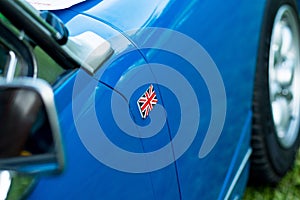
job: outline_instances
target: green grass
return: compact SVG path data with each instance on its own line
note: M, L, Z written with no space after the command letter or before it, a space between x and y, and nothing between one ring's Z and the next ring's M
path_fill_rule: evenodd
M23 175L19 175L17 176L16 176L12 179L11 188L8 194L7 199L8 200L18 200L22 198L22 196L26 194L30 188L31 185L34 184L34 180L32 176Z
M244 195L244 200L299 200L300 198L300 151L299 153L293 169L293 170L288 173L276 187L248 187L246 190L245 197Z

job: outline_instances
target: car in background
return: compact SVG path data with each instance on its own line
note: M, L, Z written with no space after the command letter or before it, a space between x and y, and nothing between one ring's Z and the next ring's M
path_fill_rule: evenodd
M241 199L248 180L255 184L277 184L292 167L299 147L300 95L298 88L300 81L299 1L285 0L223 1L219 0L203 1L180 1L158 0L148 1L126 0L88 0L66 9L51 11L37 11L24 1L1 0L0 5L0 41L1 67L0 98L1 140L0 169L15 171L10 174L32 174L33 180L24 197L33 199ZM9 183L11 179L5 170L2 175Z

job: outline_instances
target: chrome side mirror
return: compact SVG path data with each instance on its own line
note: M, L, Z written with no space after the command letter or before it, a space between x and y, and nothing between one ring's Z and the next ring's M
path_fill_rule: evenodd
M58 172L62 170L64 163L59 123L54 102L54 96L53 91L50 85L44 81L39 79L25 78L15 79L12 82L0 81L0 170L12 170L25 173Z

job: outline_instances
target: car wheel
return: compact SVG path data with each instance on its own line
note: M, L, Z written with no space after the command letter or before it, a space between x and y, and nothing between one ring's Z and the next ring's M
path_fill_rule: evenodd
M266 7L259 47L253 99L253 113L252 136L251 144L253 151L251 159L250 176L252 183L264 183L277 184L293 165L299 145L300 97L300 92L299 88L300 84L299 41L299 23L295 1L291 0L268 0Z

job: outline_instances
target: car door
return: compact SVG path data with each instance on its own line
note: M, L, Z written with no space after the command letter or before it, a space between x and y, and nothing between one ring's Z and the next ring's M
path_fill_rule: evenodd
M247 165L251 151L250 146L251 106L253 79L257 47L261 16L264 3L258 1L250 5L245 2L232 1L227 3L218 0L212 1L192 1L188 2L178 1L167 2L163 1L157 1L150 6L145 6L138 1L132 0L132 4L144 8L138 11L120 1L116 6L109 2L103 2L105 9L102 14L102 8L100 4L92 9L87 10L86 13L100 18L107 23L117 27L131 39L141 51L149 64L157 83L166 113L171 143L173 150L178 179L182 198L191 199L223 199L241 193L246 182L248 170ZM243 23L247 19L255 19L245 27ZM127 9L125 13L118 12L121 6ZM228 13L233 13L232 17L228 17ZM238 37L244 34L248 37ZM242 9L237 9L237 5ZM245 38L250 38L250 42Z
M255 68L258 36L264 3L258 2L253 3L251 7L245 2L238 4L243 12L239 12L233 2L224 4L220 1L201 2L178 2L166 8L164 13L155 21L142 28L145 34L133 35L131 38L144 49L143 53L150 65L159 85L159 89L166 109L178 175L181 194L183 199L220 199L235 198L242 194L248 175L248 163L251 152L250 142L251 120L252 79ZM247 33L248 37L244 37L237 42L235 33ZM246 27L242 25L242 20L248 18L255 19ZM228 18L228 13L234 13L235 19ZM249 42L246 38L251 38L251 46ZM142 38L147 38L146 43ZM223 5L218 7L214 5Z

